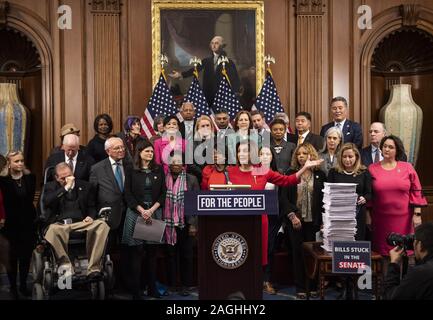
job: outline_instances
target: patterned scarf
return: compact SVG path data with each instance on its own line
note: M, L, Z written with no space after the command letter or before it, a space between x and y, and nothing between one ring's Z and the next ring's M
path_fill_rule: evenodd
M297 186L297 194L298 192L297 201L297 206L300 210L301 216L304 222L312 222L312 198L314 183L312 178L313 174L311 174L308 178L304 179L303 176L301 182Z
M168 172L166 180L166 186L167 188L165 204L163 215L163 219L166 223L165 235L166 243L173 245L175 245L177 241L177 236L175 228L176 226L182 229L185 225L184 208L184 192L187 191L186 173L184 169L179 175L174 183L173 178L170 172Z

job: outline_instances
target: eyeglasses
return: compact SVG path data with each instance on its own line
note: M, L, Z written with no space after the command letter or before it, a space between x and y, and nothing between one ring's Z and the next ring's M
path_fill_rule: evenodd
M118 146L110 148L114 151L124 151L125 149L125 147L123 146Z

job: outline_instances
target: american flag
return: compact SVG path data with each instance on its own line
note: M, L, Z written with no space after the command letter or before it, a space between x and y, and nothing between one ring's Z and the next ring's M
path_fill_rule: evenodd
M196 111L196 116L197 118L203 115L211 116L212 114L211 110L207 103L206 99L200 86L198 79L194 75L192 82L186 95L185 100L193 103L195 107Z
M270 72L268 70L267 74L266 79L258 96L257 96L255 104L256 108L264 113L267 123L269 123L273 120L274 116L277 112L285 112L278 95L276 87L274 81Z
M219 87L214 99L213 106L213 110L217 110L222 108L227 110L229 115L231 119L234 119L237 113L242 109L238 99L232 89L225 75L224 75L219 85Z
M178 112L175 101L174 101L167 84L163 73L161 73L158 83L155 87L146 109L142 118L141 117L142 130L142 134L145 134L149 139L156 134L153 128L154 121L152 120L158 115L162 115L167 116L174 115Z

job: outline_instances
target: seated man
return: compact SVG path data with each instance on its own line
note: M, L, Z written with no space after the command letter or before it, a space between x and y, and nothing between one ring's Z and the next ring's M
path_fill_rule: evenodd
M86 242L87 254L89 261L87 275L91 278L99 276L101 269L101 260L109 230L108 225L102 220L95 220L96 213L94 195L91 184L85 181L75 179L69 165L63 162L56 165L55 170L55 181L50 182L45 185L44 190L43 204L49 210L50 214L47 218L49 226L44 238L52 245L55 252L58 263L62 265L61 270L72 270L72 265L67 253L69 237L70 232L87 232Z
M394 300L429 300L433 299L433 222L427 222L418 226L415 231L415 239L413 244L416 262L416 266L409 268L407 275L400 279L400 264L402 257L405 253L404 248L396 247L390 251L390 262L384 285L384 295L385 299Z

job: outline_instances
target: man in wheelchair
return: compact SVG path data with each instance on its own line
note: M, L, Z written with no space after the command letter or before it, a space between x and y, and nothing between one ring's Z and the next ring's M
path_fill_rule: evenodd
M55 181L48 182L44 187L44 195L42 201L44 206L48 212L46 219L48 227L44 237L50 243L56 256L57 261L60 266L59 270L69 270L73 274L72 264L68 255L68 247L69 237L71 232L86 232L86 250L88 259L87 278L93 279L101 276L101 261L110 227L101 219L96 219L95 194L90 183L80 180L75 180L71 168L64 162L55 166Z

